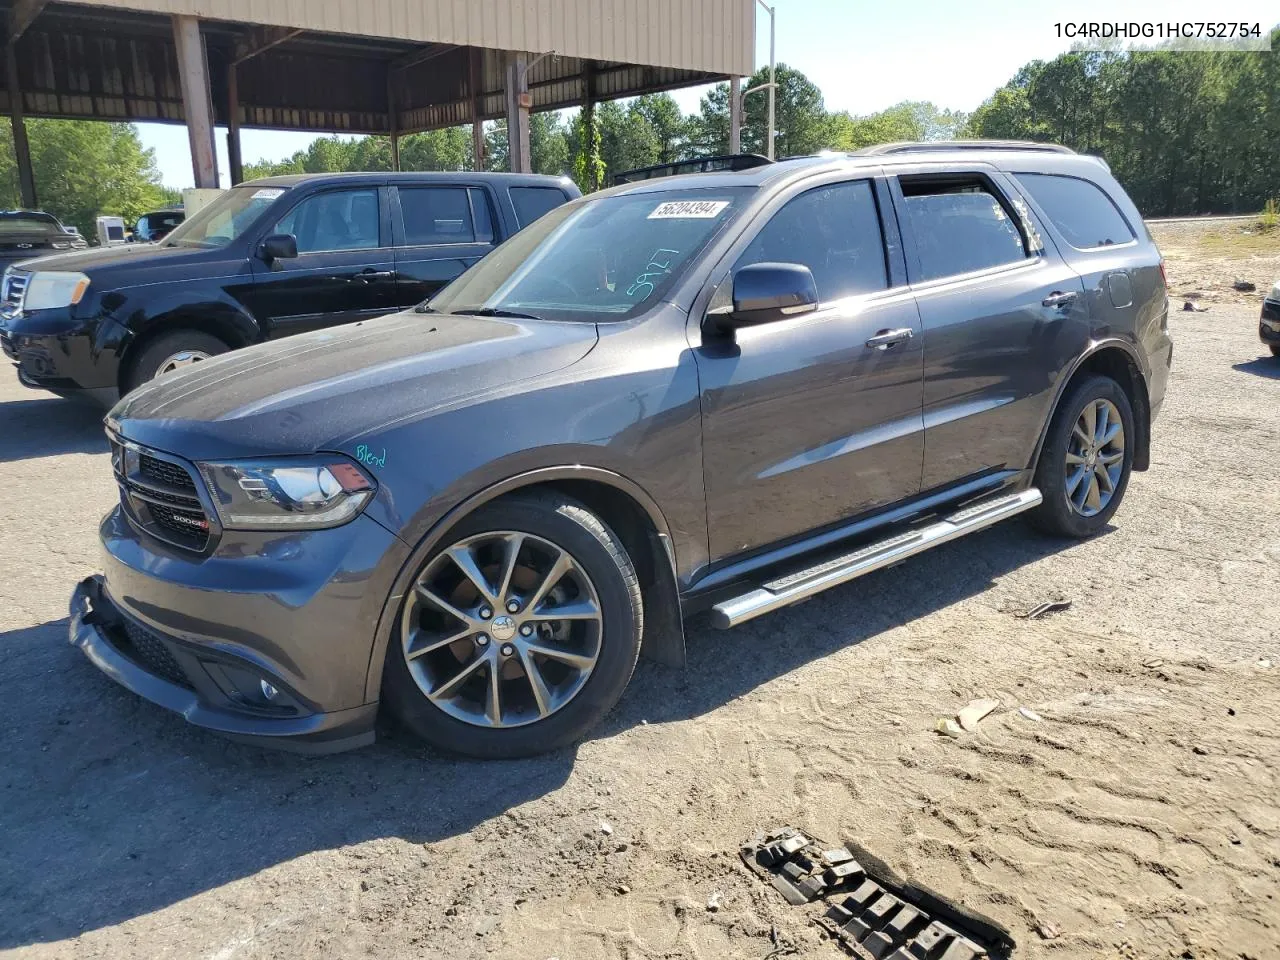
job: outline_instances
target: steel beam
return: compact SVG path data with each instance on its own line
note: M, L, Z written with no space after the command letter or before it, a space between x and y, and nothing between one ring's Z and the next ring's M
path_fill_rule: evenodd
M523 53L512 54L508 64L505 84L508 142L509 166L510 172L532 173L530 150L529 113L531 99L527 86L527 56Z

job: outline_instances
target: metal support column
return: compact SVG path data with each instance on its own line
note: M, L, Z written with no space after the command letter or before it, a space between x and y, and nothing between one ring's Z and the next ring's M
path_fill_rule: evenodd
M527 59L525 54L519 53L512 56L507 68L506 83L506 106L509 147L509 168L511 172L532 173L530 150L529 113L531 101L526 82Z
M483 124L481 117L481 93L482 73L481 50L472 47L469 52L469 83L468 88L470 104L470 115L472 119L472 132L473 166L476 171L485 170L485 140Z
M227 145L229 164L230 181L233 186L241 183L244 179L240 132L240 105L238 91L238 64L232 61L227 70Z
M396 172L401 171L400 145L399 111L395 88L395 70L389 70L387 77L387 105L391 155L391 169Z
M219 186L215 144L213 116L206 50L198 18L190 15L173 15L173 27L186 123L191 147L194 180L196 188L215 188Z
M21 203L25 209L36 209L38 202L35 186L29 143L25 127L22 91L20 87L17 60L17 43L11 41L6 48L7 72L7 86L10 102L10 112L13 144L16 164L19 172Z
M743 100L741 90L741 78L733 75L730 79L729 101L730 111L729 154L741 154L741 137Z

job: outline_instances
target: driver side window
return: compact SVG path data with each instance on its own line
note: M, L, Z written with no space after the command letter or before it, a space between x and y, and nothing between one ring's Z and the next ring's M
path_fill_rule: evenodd
M794 198L775 213L735 264L735 271L749 265L766 262L797 263L809 267L814 277L820 301L826 303L849 296L882 290L889 286L884 243L871 181L859 180L815 188Z
M376 249L379 245L379 207L377 190L371 189L329 191L314 195L302 201L277 223L273 232L292 235L296 238L299 253Z

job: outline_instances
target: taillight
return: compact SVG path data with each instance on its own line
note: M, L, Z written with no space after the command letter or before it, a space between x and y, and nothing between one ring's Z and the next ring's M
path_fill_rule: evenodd
M1167 290L1168 286L1168 282L1166 268L1164 260L1162 258L1159 264L1159 270L1164 284Z

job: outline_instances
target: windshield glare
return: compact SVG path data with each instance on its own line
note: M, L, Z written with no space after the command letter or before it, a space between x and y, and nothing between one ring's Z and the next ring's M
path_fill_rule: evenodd
M538 220L482 260L428 303L427 308L444 313L505 312L562 320L626 319L659 302L707 243L737 217L753 187L661 191L604 197L566 205Z
M172 231L164 242L165 246L222 247L238 239L253 226L263 212L278 198L286 192L285 188L244 186L230 189Z

